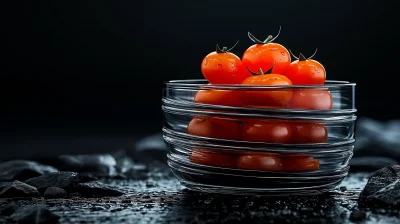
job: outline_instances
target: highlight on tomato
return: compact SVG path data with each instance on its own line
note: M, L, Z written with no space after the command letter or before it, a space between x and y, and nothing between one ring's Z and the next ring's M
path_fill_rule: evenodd
M245 141L255 142L278 143L290 143L292 136L291 126L284 123L271 123L255 122L253 123L244 123L242 126L242 140Z
M192 135L213 138L229 140L241 140L241 129L238 123L233 121L222 119L210 117L198 117L192 119L188 125L187 129L187 133Z
M292 136L291 143L296 144L300 144L321 143L325 143L327 140L328 136L328 132L326 127L324 124L309 122L304 122L300 123L294 122L291 125Z
M289 107L294 109L315 110L331 110L333 105L332 95L331 94L328 90L318 89L295 89L297 90L293 90L293 94L291 100L289 104Z
M230 155L228 154L224 154L224 152L218 152L218 150L204 149L194 149L189 157L189 160L194 163L204 165L217 167L230 168L236 168L237 166L237 156Z
M255 44L249 47L244 53L242 57L242 61L245 66L254 71L259 69L266 70L273 66L274 66L272 73L277 74L284 74L288 68L291 62L289 51L283 46L277 43L272 42L279 36L281 31L281 27L280 27L277 35L274 38L271 34L263 41L259 40L252 34L248 31L248 36Z
M196 94L194 98L194 102L203 104L220 105L227 106L240 107L242 104L240 97L238 92L231 90L199 90Z
M276 157L261 155L246 155L244 156L240 156L238 157L237 168L247 170L251 170L270 171L281 171L282 169L282 162L280 158Z
M285 156L281 157L282 165L282 171L287 172L313 171L321 169L320 168L320 161L310 156L292 155L294 156Z
M201 64L201 70L204 77L212 84L240 84L246 77L250 76L244 67L242 62L238 56L230 52L236 45L237 45L238 41L234 46L229 49L226 47L220 48L217 43L216 47L216 51L209 54L204 58Z
M287 107L292 97L292 91L288 89L282 90L255 90L241 91L241 94L240 94L242 102L247 106L253 106L271 108L278 108ZM290 80L285 76L278 74L272 74L274 66L271 66L269 70L265 72L260 68L258 69L259 73L256 73L247 68L252 75L252 76L245 79L242 83L244 85L274 86L288 86L292 84Z
M324 67L321 63L317 61L312 59L317 53L317 48L313 55L307 58L301 53L299 57L292 55L297 60L292 62L284 74L287 77L291 80L293 85L321 85L325 83L326 77L326 72Z

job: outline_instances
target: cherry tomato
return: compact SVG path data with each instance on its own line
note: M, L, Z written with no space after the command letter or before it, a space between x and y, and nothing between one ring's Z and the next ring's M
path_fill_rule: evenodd
M242 127L242 140L246 141L255 142L281 143L290 143L291 139L291 128L289 125L276 123L245 123Z
M287 77L292 81L293 85L316 85L314 84L320 85L324 84L326 77L326 73L325 69L322 64L317 61L310 59L315 55L316 51L313 56L312 56L307 59L301 54L298 60L292 62L289 67L284 74Z
M281 171L282 169L282 164L281 159L277 158L278 157L273 157L261 155L247 155L245 156L241 156L238 158L237 167L240 169L252 170L273 171Z
M291 128L292 132L292 138L291 143L297 144L318 143L324 143L327 141L328 133L326 128L324 124L312 123L293 123Z
M202 150L196 149L191 152L189 159L189 160L194 163L211 166L217 167L232 168L236 168L237 161L237 157L233 156L220 153L213 153L209 152L209 150L204 151Z
M256 90L242 91L240 95L243 103L248 106L267 107L277 108L286 107L290 101L292 97L292 90L274 90ZM256 74L250 70L253 76L247 78L241 83L245 85L278 86L287 86L292 84L290 80L286 77L282 75L276 74L268 74L271 72L272 68L265 73L259 68L260 74Z
M255 44L249 47L244 53L242 57L242 61L245 66L254 71L260 68L265 70L269 68L274 65L273 72L275 74L284 74L288 68L290 64L291 60L290 55L287 49L283 46L277 43L271 42L279 36L280 30L274 39L271 35L264 41L261 41L256 38L249 32L248 35L249 37Z
M241 132L240 127L237 123L221 119L215 118L217 119L209 118L194 118L189 124L187 129L187 133L193 135L207 137L212 138L232 140L241 140Z
M291 108L299 109L312 110L331 110L333 102L331 93L329 91L325 90L314 90L310 89L308 90L294 90L293 93L289 106Z
M198 103L207 104L218 105L231 106L240 107L242 104L241 99L240 101L239 93L229 90L201 90L196 93L194 100L194 102Z
M227 51L225 46L222 50L217 46L216 51L209 54L204 58L201 64L201 70L203 75L210 83L215 84L239 84L246 78L250 75L245 69L239 57L234 54L229 52L233 47Z
M288 157L282 158L282 170L286 172L301 171L309 171L318 170L320 166L319 160L314 159L311 157L304 157L296 156L294 157Z

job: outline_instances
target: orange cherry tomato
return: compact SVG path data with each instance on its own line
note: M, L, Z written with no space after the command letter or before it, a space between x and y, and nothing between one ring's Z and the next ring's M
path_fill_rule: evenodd
M203 75L210 83L215 84L239 84L246 78L250 75L245 69L239 57L234 54L229 52L233 47L227 51L225 46L222 50L217 46L216 51L209 54L204 58L201 64L201 70Z
M310 59L315 55L316 51L312 57L306 58L301 54L297 60L292 62L289 67L284 74L287 77L292 81L293 85L316 85L314 84L320 85L324 84L326 79L326 73L325 69L322 64L317 61Z
M194 100L194 102L198 103L207 104L218 105L231 106L240 107L242 104L238 93L234 91L230 90L199 90L196 94Z
M272 123L245 123L242 127L242 140L246 141L255 142L279 143L291 143L291 135L292 135L290 126L286 124Z
M290 65L291 60L290 55L287 49L283 46L277 43L272 43L278 36L280 32L280 29L279 32L274 39L270 35L265 41L261 41L256 38L250 33L248 33L249 38L256 43L249 47L244 53L242 57L242 61L245 66L254 71L260 68L264 70L269 68L274 65L272 72L275 74L284 74Z
M243 103L248 106L280 108L282 107L286 107L290 101L292 97L292 91L287 89L283 90L274 90L256 90L242 91L240 95ZM261 69L259 69L260 73L259 75L251 71L250 72L254 75L247 78L241 83L245 85L278 86L288 86L292 84L290 80L286 77L282 75L276 74L269 74L273 68L270 68L270 70L264 73Z
M281 171L282 169L282 163L280 158L261 155L248 155L244 156L240 156L238 159L237 166L240 169L252 170L273 171Z
M306 90L294 90L293 93L289 106L291 108L297 109L314 110L331 110L332 108L333 103L332 96L330 92L326 90L317 90L310 89Z
M292 156L294 157L290 157L282 158L282 170L286 172L303 171L308 171L319 170L320 165L319 160L314 159L311 157L302 157L296 156L298 157Z
M208 150L204 151L202 150L196 149L191 152L189 159L189 160L194 163L211 166L217 167L232 168L236 168L237 162L237 158L238 157L229 155L218 153L212 153Z
M203 118L193 118L189 124L187 129L187 133L193 135L212 138L232 140L241 140L241 133L240 126L234 122L221 119Z
M312 123L293 123L291 128L292 132L292 138L291 143L297 144L318 143L324 143L327 141L328 133L326 128L324 124Z

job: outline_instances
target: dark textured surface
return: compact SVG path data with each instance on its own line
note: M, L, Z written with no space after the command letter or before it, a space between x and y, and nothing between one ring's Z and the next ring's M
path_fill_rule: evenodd
M124 194L122 191L118 190L106 185L101 182L95 181L90 181L92 182L81 183L77 185L77 192L79 192L81 196L88 197L116 196L120 196Z
M24 182L26 183L37 188L40 193L43 194L48 187L58 187L63 189L69 192L78 184L79 180L79 178L78 173L72 172L61 172L57 173L53 173L47 174L34 178L29 179Z
M388 166L379 170L372 175L369 180L366 186L360 195L360 201L364 202L369 201L399 208L400 206L400 165L391 165L393 166Z
M44 194L44 198L48 199L61 198L65 198L67 197L67 193L64 189L56 187L48 187L45 192Z
M52 224L57 223L60 217L49 210L46 206L42 205L38 204L40 205L33 205L21 207L16 210L11 216L12 220L17 222L20 224Z
M155 165L149 168L148 177L142 180L129 179L104 179L103 182L125 193L122 197L83 198L77 195L73 195L68 199L36 199L22 200L0 199L0 208L4 207L13 202L21 207L40 204L45 206L55 214L60 216L59 223L178 223L235 223L239 222L258 223L345 223L350 221L350 217L354 220L363 218L362 213L366 215L364 219L372 222L379 221L383 223L394 223L399 222L399 210L374 206L358 208L358 198L371 173L358 173L352 174L334 191L324 195L297 197L256 197L217 195L193 192L185 189L164 165ZM10 217L1 216L0 223L5 220Z
M7 181L20 180L22 181L31 178L39 176L43 174L57 172L58 170L53 167L44 165L33 161L19 160L12 160L6 162L0 163L0 181Z
M0 192L0 198L11 198L30 197L40 197L40 195L38 191L35 187L31 186L19 181L14 181L12 184L5 188Z

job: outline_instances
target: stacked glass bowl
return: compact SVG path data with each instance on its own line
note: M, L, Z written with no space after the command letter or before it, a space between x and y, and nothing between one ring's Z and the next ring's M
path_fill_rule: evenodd
M181 182L190 189L214 193L257 195L286 195L317 194L331 190L347 176L349 169L349 161L353 155L356 112L354 99L355 95L355 84L343 81L326 81L324 85L314 86L254 86L232 85L211 85L205 80L180 80L164 83L162 105L164 121L163 135L168 148L168 164ZM291 98L291 103L286 106L277 106L279 101L288 96ZM201 103L194 97L204 99ZM231 103L237 101L241 104ZM208 94L213 94L211 99Z

